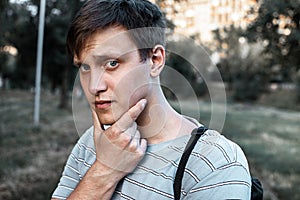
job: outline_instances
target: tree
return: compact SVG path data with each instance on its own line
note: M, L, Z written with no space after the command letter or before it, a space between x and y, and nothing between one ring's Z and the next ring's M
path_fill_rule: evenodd
M266 87L268 82L270 78L269 68L270 64L270 60L267 55L263 53L263 47L260 43L254 44L248 44L246 40L243 36L245 31L240 28L237 28L232 25L232 26L221 29L216 30L214 33L216 41L217 51L223 56L218 66L224 80L228 84L228 89L233 91L233 99L240 101L254 101L258 99L262 93L266 92Z
M0 48L6 46L13 46L18 50L17 61L13 71L7 75L10 79L13 87L28 89L34 87L37 43L38 21L38 11L40 0L30 0L18 3L11 3L7 0L0 2L1 34ZM59 88L61 93L61 100L58 107L67 108L68 93L72 80L70 76L72 70L71 61L66 52L65 43L68 25L83 1L75 0L71 3L66 0L47 0L46 3L45 32L44 43L43 68L42 84L43 88L51 88L53 91ZM1 61L5 61L6 57L2 51L0 57ZM1 64L1 72L5 71L6 65Z
M34 62L31 58L35 58L36 53L36 42L32 42L35 40L37 34L36 33L35 20L27 8L28 4L27 3L21 4L17 4L7 3L6 6L1 14L3 24L0 24L3 28L1 44L2 47L9 46L15 47L18 51L18 54L16 56L16 65L13 71L9 70L9 73L5 73L7 77L10 78L12 87L24 88L28 88L33 84L32 80L34 77Z
M166 66L171 68L175 70L181 75L182 75L189 84L195 93L196 97L200 97L206 94L208 91L207 85L205 85L209 83L206 81L211 81L207 70L212 64L210 59L204 48L202 48L195 43L194 40L183 37L178 40L169 41L167 47L167 55ZM191 93L189 93L188 88L181 88L181 92L188 98ZM176 83L178 87L186 87L183 85L180 86L180 82L175 83L174 78L176 77L171 77L172 81L176 86ZM166 78L163 72L162 78ZM170 74L168 77L170 80ZM177 95L182 95L181 93Z
M249 26L245 35L250 42L263 42L265 45L265 52L273 57L272 59L277 66L280 66L280 70L282 74L287 74L287 77L282 77L287 80L292 80L296 83L299 82L300 76L295 74L299 74L300 66L300 61L299 57L300 53L300 6L300 0L263 0L260 7L258 12L258 16L254 22ZM300 87L299 83L297 87ZM300 97L299 100L300 103Z
M70 4L67 0L53 1L48 1L47 6L45 40L45 62L45 71L50 82L52 91L60 87L61 96L59 106L61 108L68 108L68 94L69 88L72 84L72 80L74 80L74 77L71 77L72 73L72 60L67 53L65 45L66 43L66 38L69 24L82 3L80 0L74 1Z

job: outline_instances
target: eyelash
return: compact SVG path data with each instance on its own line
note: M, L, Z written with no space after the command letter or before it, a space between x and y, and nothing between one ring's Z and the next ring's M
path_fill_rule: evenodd
M118 60L114 59L115 60L111 60L107 61L105 65L104 64L105 69L109 69L108 70L117 68L119 65L120 64ZM117 64L115 66L111 66L112 62L113 63Z
M86 64L81 64L79 67L79 69L83 72L91 71L90 70L90 66ZM89 69L84 69L86 67Z
M109 60L104 64L104 68L107 70L113 70L119 66L120 62L118 60L114 59L110 60ZM80 71L84 73L90 71L90 69L91 69L89 65L85 64L81 64L77 65L75 63L74 66L78 67ZM112 63L114 63L113 65L112 67Z

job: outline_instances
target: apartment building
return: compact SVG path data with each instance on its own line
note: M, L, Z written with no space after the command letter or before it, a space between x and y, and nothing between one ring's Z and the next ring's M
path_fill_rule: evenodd
M232 25L239 27L245 28L251 21L255 19L255 14L250 14L252 9L255 12L258 8L258 0L164 0L159 3L162 9L166 13L166 17L174 23L176 27L175 32L182 34L186 36L196 36L201 42L205 43L209 43L213 38L212 31L219 28Z

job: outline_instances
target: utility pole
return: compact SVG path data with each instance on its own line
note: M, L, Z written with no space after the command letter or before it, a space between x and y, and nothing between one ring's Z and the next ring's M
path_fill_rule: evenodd
M45 14L46 0L40 0L40 5L39 20L38 39L37 59L36 62L36 72L35 89L35 93L34 112L34 125L38 126L39 125L40 105L40 95L42 67L43 46L44 34L44 28Z

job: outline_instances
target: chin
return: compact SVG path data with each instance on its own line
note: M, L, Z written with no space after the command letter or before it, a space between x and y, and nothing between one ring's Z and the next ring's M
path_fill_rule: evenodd
M96 110L97 114L99 118L100 123L103 125L111 125L115 123L126 111L127 110L122 107L117 105L113 105L110 109L100 110Z
M104 124L108 125L112 124L116 121L111 115L99 114L98 115L100 123L104 125Z
M97 114L99 118L100 123L103 125L111 125L115 123L117 119L116 117L118 116L114 116L110 113L97 113Z
M117 121L113 120L104 119L102 120L101 118L100 123L100 124L105 125L111 125L115 123Z

